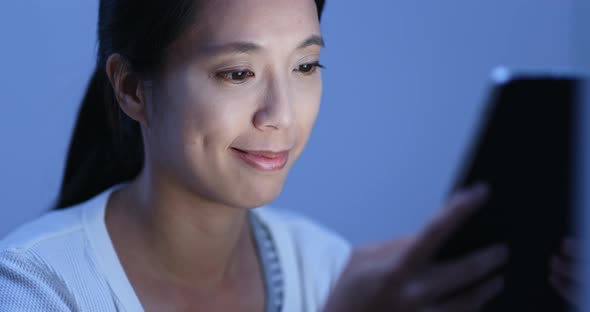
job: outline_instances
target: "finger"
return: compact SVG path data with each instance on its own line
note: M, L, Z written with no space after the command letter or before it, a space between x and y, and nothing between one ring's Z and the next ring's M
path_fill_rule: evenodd
M425 290L423 295L427 301L433 301L437 299L451 295L462 289L475 284L488 276L498 269L501 265L505 264L508 258L508 248L504 245L498 245L481 250L465 257L457 261L454 261L440 265L433 269L426 272L421 279L418 280L415 285L424 285Z
M463 221L473 214L473 212L485 202L489 193L488 188L485 184L479 184L474 187L466 191L462 191L455 195L450 201L446 209L427 226L417 237L413 245L408 251L405 259L409 265L415 264L418 265L429 260L442 243L446 241L449 237Z
M457 295L434 306L426 311L449 312L478 311L487 303L496 296L497 296L504 286L504 281L502 277L497 277L465 292Z
M569 262L558 256L553 256L550 261L551 274L553 274L561 280L567 281L571 284L576 283L581 283L578 280L579 276L576 271L575 265L573 263Z
M575 287L569 282L558 275L552 274L549 279L550 283L560 296L564 298L568 302L571 304L576 305L577 301L577 297L575 293Z

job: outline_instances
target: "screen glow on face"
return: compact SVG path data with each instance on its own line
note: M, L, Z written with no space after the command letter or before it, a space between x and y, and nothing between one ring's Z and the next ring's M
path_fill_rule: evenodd
M177 40L170 49L162 76L153 89L154 122L145 130L149 156L160 168L209 200L240 207L257 207L274 199L280 192L289 171L306 144L318 112L322 90L320 54L324 41L321 35L315 2L283 0L270 1L254 0L217 1L208 8L209 16L220 17L207 19Z

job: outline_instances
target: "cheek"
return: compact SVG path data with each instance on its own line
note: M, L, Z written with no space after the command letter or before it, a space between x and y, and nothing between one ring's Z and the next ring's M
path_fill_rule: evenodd
M296 98L296 114L298 122L298 131L305 144L311 132L319 111L322 92L322 86L321 75L317 79L298 86L298 90Z
M248 124L249 106L243 100L238 103L209 85L209 81L196 81L196 79L181 79L177 78L172 81L161 95L158 102L162 104L165 109L160 109L152 132L159 151L164 152L163 158L169 161L179 161L181 157L183 162L203 158L220 152L225 149Z
M248 118L249 112L245 109L247 105L234 105L230 100L223 97L210 96L206 97L195 95L186 103L177 118L183 121L178 123L181 127L178 134L182 139L182 143L185 149L186 157L195 158L203 157L212 159L200 159L206 162L214 161L216 156L221 153L225 153L227 149L240 134L244 132L244 128L248 126ZM204 94L212 94L205 92Z

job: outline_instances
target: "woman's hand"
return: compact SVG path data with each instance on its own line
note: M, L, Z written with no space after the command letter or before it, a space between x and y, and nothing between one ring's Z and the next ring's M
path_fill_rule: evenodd
M460 224L484 202L487 196L487 187L479 186L455 195L446 209L417 235L413 238L403 242L390 241L380 245L355 251L328 300L324 310L326 312L435 311L477 311L503 288L503 279L499 276L489 276L507 261L508 253L506 246L497 246L478 251L459 259L444 263L434 263L433 258L435 253Z
M580 274L576 274L581 255L579 253L578 242L574 239L569 238L563 241L557 254L552 257L550 263L550 273L549 280L551 284L557 291L564 298L572 305L581 308L577 298L576 294L578 287L582 284Z

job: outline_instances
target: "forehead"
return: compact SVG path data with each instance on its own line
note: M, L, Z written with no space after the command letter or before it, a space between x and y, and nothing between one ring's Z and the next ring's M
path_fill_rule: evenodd
M283 45L287 47L297 44L311 35L319 35L320 31L317 9L314 0L213 0L206 3L198 13L195 25L191 32L193 38L199 37L199 42L218 43L237 41L251 41L263 46L275 44Z

